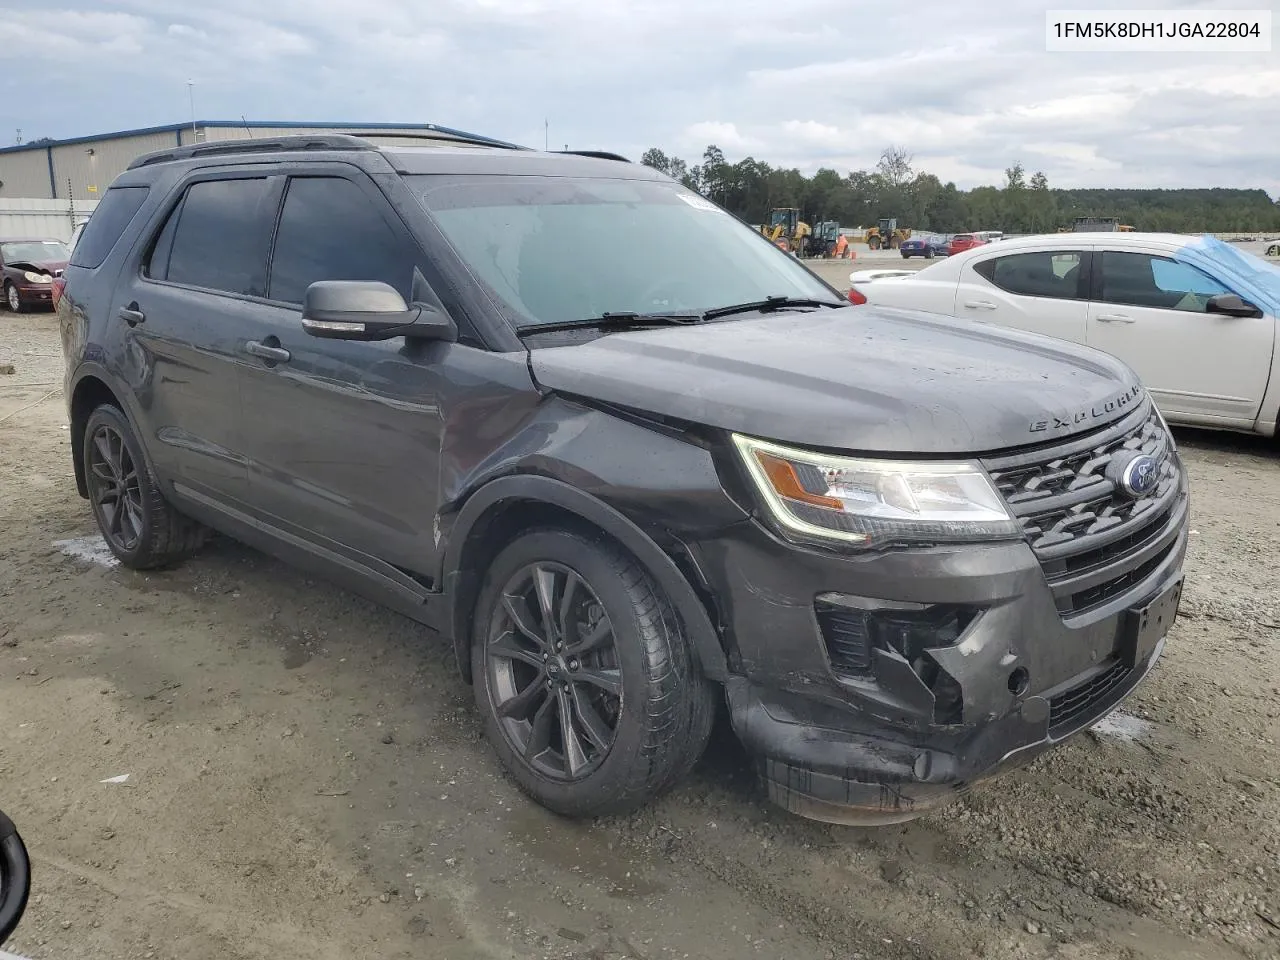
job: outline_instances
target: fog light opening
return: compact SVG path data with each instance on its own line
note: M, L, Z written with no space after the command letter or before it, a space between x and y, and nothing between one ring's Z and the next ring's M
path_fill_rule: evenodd
M1030 685L1030 675L1028 670L1024 667L1019 667L1010 673L1008 681L1008 689L1013 696L1020 699L1025 696L1029 689Z

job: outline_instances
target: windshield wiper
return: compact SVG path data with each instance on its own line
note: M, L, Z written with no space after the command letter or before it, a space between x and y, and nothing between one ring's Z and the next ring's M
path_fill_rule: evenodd
M660 326L690 324L703 319L702 315L696 313L664 314L621 311L619 312L607 312L597 317L543 324L531 324L518 328L517 335L522 337L534 334L583 328L592 328L610 330L650 326Z
M702 320L709 320L741 313L756 312L764 313L791 307L829 307L834 308L847 306L843 301L836 301L784 296L770 296L762 300L715 308L705 311L702 315Z

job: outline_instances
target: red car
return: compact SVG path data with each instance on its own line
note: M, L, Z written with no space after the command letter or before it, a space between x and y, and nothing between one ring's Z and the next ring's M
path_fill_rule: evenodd
M948 255L952 256L958 253L983 245L988 242L973 234L957 234L950 241L948 245Z
M2 275L4 302L12 312L21 312L37 305L53 307L53 279L61 277L69 259L68 248L61 241L45 239L0 239L0 277Z

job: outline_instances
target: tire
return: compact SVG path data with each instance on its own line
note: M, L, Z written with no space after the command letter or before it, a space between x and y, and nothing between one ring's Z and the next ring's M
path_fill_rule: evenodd
M924 255L925 259L933 259L935 255L932 249L927 247Z
M25 304L22 300L17 286L7 282L4 287L5 304L10 311L16 313L21 313L25 311Z
M162 495L131 425L120 409L110 404L103 404L93 411L86 422L82 454L86 483L95 520L110 550L124 566L137 570L148 570L171 566L189 557L204 543L208 532L203 526L177 512Z
M911 254L903 251L901 255L903 259L908 259L910 258Z
M701 675L675 611L666 596L636 560L603 535L556 529L539 529L526 533L505 548L492 562L475 608L471 649L475 697L487 735L504 767L524 792L552 812L571 817L613 816L634 811L668 790L694 767L707 746L715 716L715 686ZM539 579L558 627L550 634L540 613ZM570 735L564 732L561 709L570 719Z

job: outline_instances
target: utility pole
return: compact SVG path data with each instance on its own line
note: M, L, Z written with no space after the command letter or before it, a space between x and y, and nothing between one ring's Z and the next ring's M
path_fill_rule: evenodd
M189 95L189 99L191 118L192 138L192 142L195 143L197 138L197 129L195 115L193 86L194 88L194 81L189 79L187 83Z
M23 141L22 138L22 129L18 128L16 132L16 144L21 145Z
M549 152L549 120L544 120L544 152Z

